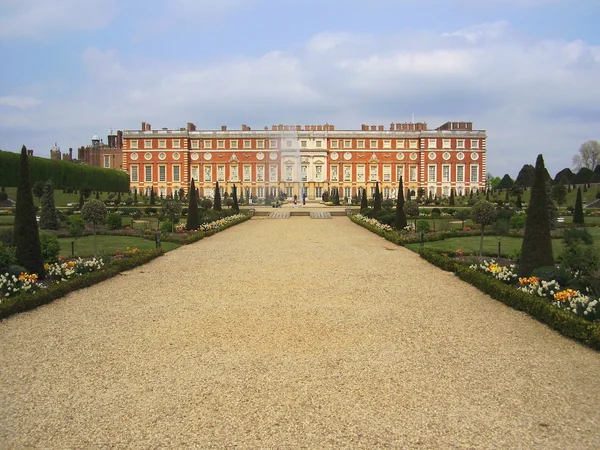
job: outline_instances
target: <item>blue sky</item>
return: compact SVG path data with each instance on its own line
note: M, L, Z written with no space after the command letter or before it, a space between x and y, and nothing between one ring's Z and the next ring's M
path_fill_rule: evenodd
M255 129L274 124L333 124L339 129L359 129L362 123L387 125L392 122L426 121L432 129L448 121L471 120L475 128L488 130L488 172L499 177L508 172L514 178L524 164L535 164L536 155L542 152L551 175L570 165L582 142L600 139L600 8L599 0L375 0L287 0L0 0L0 149L18 151L23 144L45 158L56 141L64 152L88 143L95 132L105 137L110 129L139 129L142 120L157 128L179 128L192 121L202 129L248 125Z

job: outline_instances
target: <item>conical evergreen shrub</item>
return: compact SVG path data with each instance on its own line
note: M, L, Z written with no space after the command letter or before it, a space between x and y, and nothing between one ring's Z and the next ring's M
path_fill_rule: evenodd
M451 188L450 193L449 202L449 206L455 206L454 189L455 188Z
M395 227L398 231L404 229L407 225L407 219L406 214L404 210L405 198L404 200L403 179L401 175L399 182L398 194L397 198L395 216Z
M584 223L583 205L581 188L579 186L577 189L577 193L574 211L573 222L575 224L579 225L583 225Z
M376 184L374 201L373 208L373 212L376 213L380 211L381 211L381 199L379 189L379 183L377 182Z
M52 180L48 180L44 185L43 193L41 199L40 224L41 229L57 230L59 227L58 217L55 205L54 194L54 185Z
M549 200L546 187L546 172L543 157L540 153L537 158L534 175L534 181L531 190L531 195L528 208L520 259L519 266L519 277L526 277L530 275L535 268L546 266L552 266L554 262L553 258L551 238L551 229L549 209Z
M233 184L232 190L232 194L233 204L232 209L238 213L239 213L240 209L239 208L237 193L237 187L234 185Z
M368 207L368 203L367 199L366 188L363 188L362 191L361 204L360 209L361 207L361 211L366 208Z
M14 223L14 242L16 249L15 255L17 264L25 268L30 274L37 274L38 279L45 279L45 273L35 209L30 181L29 167L27 150L24 144L21 151Z
M188 195L188 211L186 225L186 230L196 230L199 228L200 224L198 206L197 195L194 180L192 179Z

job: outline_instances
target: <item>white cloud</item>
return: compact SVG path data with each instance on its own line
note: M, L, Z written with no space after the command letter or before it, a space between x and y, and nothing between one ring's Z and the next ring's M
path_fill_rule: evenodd
M183 61L165 61L163 55L141 62L109 49L88 48L82 55L82 63L88 75L82 90L60 101L50 100L36 93L44 102L32 110L0 111L2 127L39 128L41 123L46 127L52 144L61 134L72 141L60 143L64 147L82 145L101 126L125 129L137 128L143 119L158 127L178 128L188 121L195 122L199 128L217 128L221 123L236 126L245 123L255 128L276 123L333 123L339 128L357 129L361 123L380 124L409 121L412 113L434 128L449 120L473 121L475 128L489 130L489 171L515 175L524 163L534 164L537 153L543 153L551 173L570 165L572 156L583 141L597 138L597 124L600 119L600 95L596 80L600 78L600 48L581 41L550 40L526 41L503 31L510 27L504 22L469 27L463 34L473 33L492 38L454 39L432 33L387 35L338 33L319 33L295 49L268 52L257 57L224 57L216 62L193 58ZM77 130L82 139L72 143L73 130Z
M506 31L508 27L508 22L503 20L489 23L485 23L472 26L452 32L443 33L442 36L453 37L461 37L471 43L475 43L483 39L488 39L492 40L501 37Z
M42 103L42 101L38 99L32 97L26 96L11 95L0 97L0 106L6 106L21 109L25 109L33 107L38 105Z
M55 34L60 34L75 30L96 30L105 27L111 19L115 11L116 0L62 0L58 1L44 0L10 0L4 4L3 13L0 17L0 37L6 39L25 38L29 39L50 38Z

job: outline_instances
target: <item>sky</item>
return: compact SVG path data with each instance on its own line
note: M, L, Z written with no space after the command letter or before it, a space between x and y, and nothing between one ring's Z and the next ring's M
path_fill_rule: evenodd
M143 120L155 128L177 129L193 121L199 129L240 128L243 123L255 129L276 124L334 124L337 129L360 129L361 124L386 125L414 120L435 128L448 121L469 121L487 131L488 172L495 176L511 175L514 179L524 164L534 164L540 152L551 175L571 165L583 141L600 140L600 0L587 0L245 0L0 0L0 149L18 152L23 144L45 158L56 141L63 153L89 143L94 132L105 139L110 130L139 130Z

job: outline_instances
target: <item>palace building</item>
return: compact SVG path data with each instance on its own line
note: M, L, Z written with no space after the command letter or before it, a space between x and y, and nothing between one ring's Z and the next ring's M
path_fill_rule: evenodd
M118 133L122 155L122 170L129 172L131 187L141 193L149 193L152 188L158 195L167 196L182 188L187 192L192 178L201 196L213 197L216 181L224 192L230 192L233 185L247 198L252 195L259 198L284 192L289 196L306 194L308 200L319 199L324 192L337 187L340 197L360 196L362 188L373 195L377 181L384 198L396 196L399 178L403 177L404 187L413 191L423 188L427 195L443 197L450 195L451 187L459 195L486 188L486 131L472 129L472 122L448 122L435 129L428 129L427 123L392 123L387 130L383 125L364 125L358 130L336 130L333 125L275 125L258 130L242 125L240 129L197 130L193 122L177 130L164 129L153 130L148 123L142 122L141 130L125 130Z

